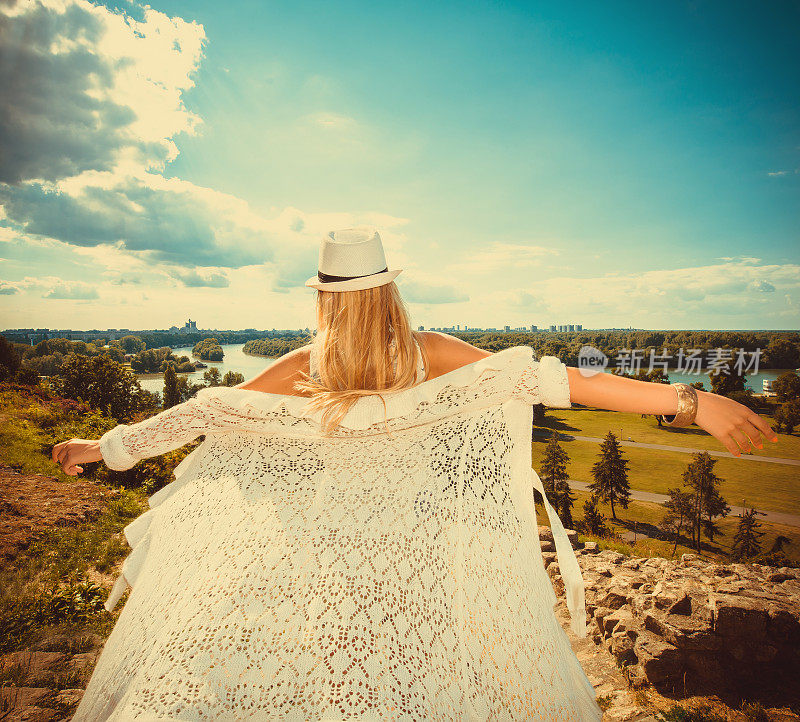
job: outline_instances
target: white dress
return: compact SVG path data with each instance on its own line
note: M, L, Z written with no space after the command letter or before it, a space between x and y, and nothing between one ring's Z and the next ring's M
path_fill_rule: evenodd
M117 426L102 437L100 447L108 466L120 470L204 435L204 441L175 470L176 480L149 498L151 509L124 528L132 549L106 605L111 610L128 585L132 590L103 650L73 720L77 722L191 720L525 720L598 722L602 715L592 689L553 611L556 598L541 559L532 490L542 486L531 466L532 403L569 407L566 367L552 356L536 361L531 348L520 345L402 391L359 399L332 438L320 433L320 415L305 412L306 398L224 387L206 388L188 401L137 424ZM550 514L575 632L585 634L582 581L575 557L555 514Z

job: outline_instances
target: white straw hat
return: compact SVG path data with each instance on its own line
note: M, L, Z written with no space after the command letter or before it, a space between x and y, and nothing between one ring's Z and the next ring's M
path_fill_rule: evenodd
M378 231L368 225L353 228L331 231L322 238L319 254L318 273L307 280L305 286L327 291L347 291L368 289L392 282L403 269L388 270L383 246Z

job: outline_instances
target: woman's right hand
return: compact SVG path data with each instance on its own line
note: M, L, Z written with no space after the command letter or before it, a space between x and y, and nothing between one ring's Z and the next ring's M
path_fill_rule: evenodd
M99 461L103 460L98 440L73 439L53 445L52 460L61 465L63 470L67 475L76 476L84 470L79 464Z
M727 397L717 394L698 390L698 405L695 423L717 439L735 456L739 457L743 451L750 453L751 446L759 449L763 448L761 435L771 442L778 442L778 436L767 421L749 408Z

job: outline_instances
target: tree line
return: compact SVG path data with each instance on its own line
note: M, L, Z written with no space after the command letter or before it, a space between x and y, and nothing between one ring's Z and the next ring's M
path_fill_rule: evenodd
M588 344L603 352L613 362L622 351L634 349L644 351L645 360L649 358L650 351L676 358L679 350L700 349L705 368L715 349L743 350L750 354L760 349L759 369L797 369L800 364L800 332L789 331L588 331L576 332L554 332L550 331L514 332L452 331L448 333L481 348L495 352L519 345L531 346L539 357L546 355L556 356L567 365L577 366L580 348Z
M629 462L623 455L620 444L613 432L609 431L601 444L597 459L591 469L590 497L583 504L583 518L576 522L573 518L573 505L576 498L570 487L567 466L570 458L559 442L558 434L554 431L548 441L540 467L540 477L549 500L564 525L601 538L611 535L607 520L598 507L601 502L610 505L612 518L617 520L616 509L629 507L631 491L628 475ZM706 452L697 452L682 475L683 485L668 489L668 499L661 504L662 512L659 528L673 542L672 555L676 553L678 545L683 538L700 553L703 537L712 542L720 533L718 521L730 514L731 508L721 494L720 487L723 480L713 472L716 461ZM749 560L763 554L761 525L755 517L761 513L752 508L739 514L739 520L731 548L731 558L738 560ZM789 563L781 549L789 540L779 536L777 542L767 553L772 560L785 564Z

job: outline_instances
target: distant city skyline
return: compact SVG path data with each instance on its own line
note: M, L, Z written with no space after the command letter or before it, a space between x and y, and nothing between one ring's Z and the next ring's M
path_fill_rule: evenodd
M333 229L368 223L378 229L414 326L445 327L462 318L476 328L562 325L578 318L583 326L679 329L796 329L800 327L800 56L796 39L800 4L783 1L758 5L741 0L661 3L431 3L377 4L361 1L270 3L157 0L153 5L75 0L21 0L0 5L0 79L8 112L0 123L0 327L172 327L176 309L188 309L209 328L310 327L315 323L314 294L303 282L315 273L320 237Z
M167 328L125 328L59 329L43 327L23 327L3 329L0 332L13 340L35 344L44 339L65 337L70 339L87 341L97 338L118 339L128 335L144 334L203 335L216 333L237 334L249 337L259 333L270 334L292 334L313 332L312 327L288 328L271 327L238 329L232 328L204 328L194 320L188 319L182 326L172 325ZM507 325L491 327L475 327L467 325L456 324L448 326L417 326L418 331L501 333L569 333L623 331L670 331L674 329L639 328L631 326L586 328L579 324L558 324L540 328L535 324L517 327ZM679 329L689 331L711 331L717 329ZM731 331L748 332L754 329L731 329ZM756 329L763 331L773 331L781 329Z

